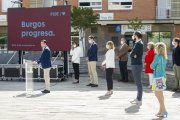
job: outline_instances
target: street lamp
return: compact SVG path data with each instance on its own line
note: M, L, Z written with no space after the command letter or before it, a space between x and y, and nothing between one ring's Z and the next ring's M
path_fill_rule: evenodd
M20 5L20 9L21 8L23 7L23 0L20 0L16 1L10 1L13 3L12 7L16 4ZM19 62L19 64L23 64L22 51L20 49L18 52Z

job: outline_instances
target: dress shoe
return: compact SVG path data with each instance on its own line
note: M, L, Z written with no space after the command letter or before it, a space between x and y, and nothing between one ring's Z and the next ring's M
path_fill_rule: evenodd
M142 101L137 100L139 99L135 99L129 102L132 104L140 105L141 106L142 105Z
M75 81L71 84L78 84L79 82L79 80Z
M44 93L50 93L50 91L45 89L46 90L40 92Z
M98 85L92 84L91 87L98 87Z
M175 88L171 90L173 91L174 92L175 92L179 89Z
M123 80L125 81L121 81L127 83L129 81L127 80Z
M125 80L122 79L117 80L121 82Z
M180 91L180 89L177 89L179 90L175 91L179 93Z
M148 88L151 89L152 87L152 85L149 85Z
M107 94L106 92L105 96L111 96L113 93L112 89L111 91L107 91Z
M88 83L90 84L86 85L87 86L92 86L94 84Z

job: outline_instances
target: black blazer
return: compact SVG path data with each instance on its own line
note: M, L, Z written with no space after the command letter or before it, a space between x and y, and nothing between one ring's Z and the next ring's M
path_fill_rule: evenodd
M136 43L135 44L130 54L131 60L131 64L134 65L142 65L143 64L142 60L143 54L143 45L144 47L142 40Z
M177 47L173 49L173 64L177 64L175 65L180 66L180 46L177 46Z

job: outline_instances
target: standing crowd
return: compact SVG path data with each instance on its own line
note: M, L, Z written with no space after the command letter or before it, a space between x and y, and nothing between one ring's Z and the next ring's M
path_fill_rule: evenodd
M120 73L122 82L128 82L128 69L127 71L128 53L130 52L131 65L132 73L135 83L137 87L137 95L135 99L129 102L132 104L142 105L143 89L142 80L142 76L141 76L143 68L144 63L145 72L148 76L149 80L149 87L154 93L158 101L159 105L159 110L156 115L158 117L167 117L168 113L165 106L163 91L166 89L166 72L167 56L167 52L166 45L162 42L154 43L150 41L147 45L148 52L147 50L143 61L143 54L144 46L142 38L142 34L139 32L134 32L131 38L135 41L132 49L130 49L125 38L121 38L120 42L121 46L120 46L118 54ZM95 37L91 34L88 38L89 46L87 53L87 58L86 58L90 80L87 86L94 87L98 87L98 77L96 69L98 58L98 47L95 41ZM113 74L115 66L115 49L113 41L108 41L105 46L107 50L104 61L102 63L102 67L106 74L107 87L107 91L104 96L111 96L113 93ZM50 58L50 50L45 39L41 41L42 53L41 58L33 63L41 64L44 70L44 76L45 80L46 88L42 93L50 93L50 84L49 73L51 65ZM173 47L172 61L173 59L173 68L175 75L175 89L172 91L180 92L180 38L174 38L172 42ZM72 48L70 54L72 57L71 61L74 70L75 78L72 84L77 84L81 81L79 81L80 71L79 73L80 56L81 50L78 43L74 42L72 45Z

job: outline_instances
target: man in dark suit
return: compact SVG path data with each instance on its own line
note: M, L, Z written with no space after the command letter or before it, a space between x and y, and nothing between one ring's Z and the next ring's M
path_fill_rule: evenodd
M97 53L98 49L97 45L94 40L94 36L90 35L88 39L89 39L89 42L90 46L87 53L88 70L90 78L90 83L86 86L97 87L98 87L98 78L96 70L96 63L98 59L97 57Z
M142 64L143 64L142 60L143 54L143 49L142 34L139 32L135 32L132 37L135 41L134 47L133 48L130 54L131 59L132 71L133 77L137 87L137 96L135 100L131 101L132 104L136 104L141 105L142 103L142 97L143 91L141 79L141 75L143 66Z
M129 47L128 46L126 43L126 39L125 38L121 38L121 42L120 40L121 45L119 51L119 57L118 55L119 59L119 64L121 76L122 79L120 80L123 82L128 82L128 73L127 68L128 54Z
M180 92L180 39L178 38L174 38L172 42L173 46L174 46L173 51L172 57L173 63L173 69L175 76L175 88L172 90L175 92Z
M41 64L42 67L44 72L44 76L46 88L46 89L40 92L44 93L50 93L50 70L52 66L51 61L51 52L48 46L47 47L47 42L46 40L42 40L41 42L42 52L41 57L36 61L33 63Z

